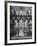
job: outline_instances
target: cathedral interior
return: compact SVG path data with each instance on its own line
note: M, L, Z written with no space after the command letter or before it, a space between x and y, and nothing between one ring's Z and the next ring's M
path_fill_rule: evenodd
M10 6L10 40L14 40L25 39L31 39L32 37L32 7L28 7L16 6Z

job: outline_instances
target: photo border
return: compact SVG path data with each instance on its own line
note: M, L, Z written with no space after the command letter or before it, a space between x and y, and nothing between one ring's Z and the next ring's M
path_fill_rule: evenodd
M15 1L5 1L5 45L15 45L26 44L32 44L36 43L36 7L36 2L27 2ZM7 41L7 3L17 3L28 4L34 4L35 6L35 40L34 38L35 41L33 42L21 43L12 43L8 44Z

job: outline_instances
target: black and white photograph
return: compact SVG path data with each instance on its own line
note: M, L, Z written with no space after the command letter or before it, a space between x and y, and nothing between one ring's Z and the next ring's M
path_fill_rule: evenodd
M5 14L6 18L7 23L6 21L5 25L6 23L5 27L6 27L5 33L6 31L6 36L4 37L7 37L5 41L8 43L8 44L12 44L17 43L15 44L24 43L35 43L35 36L36 38L35 34L36 30L35 28L35 24L36 18L35 20L36 14L35 13L36 9L35 5L36 7L36 3L26 2L22 3L24 2L6 2L5 10L6 8L5 12L7 13ZM6 41L6 40L7 40L8 41Z
M15 40L26 39L31 39L32 37L32 7L28 7L16 6L10 6L10 38L11 40Z

